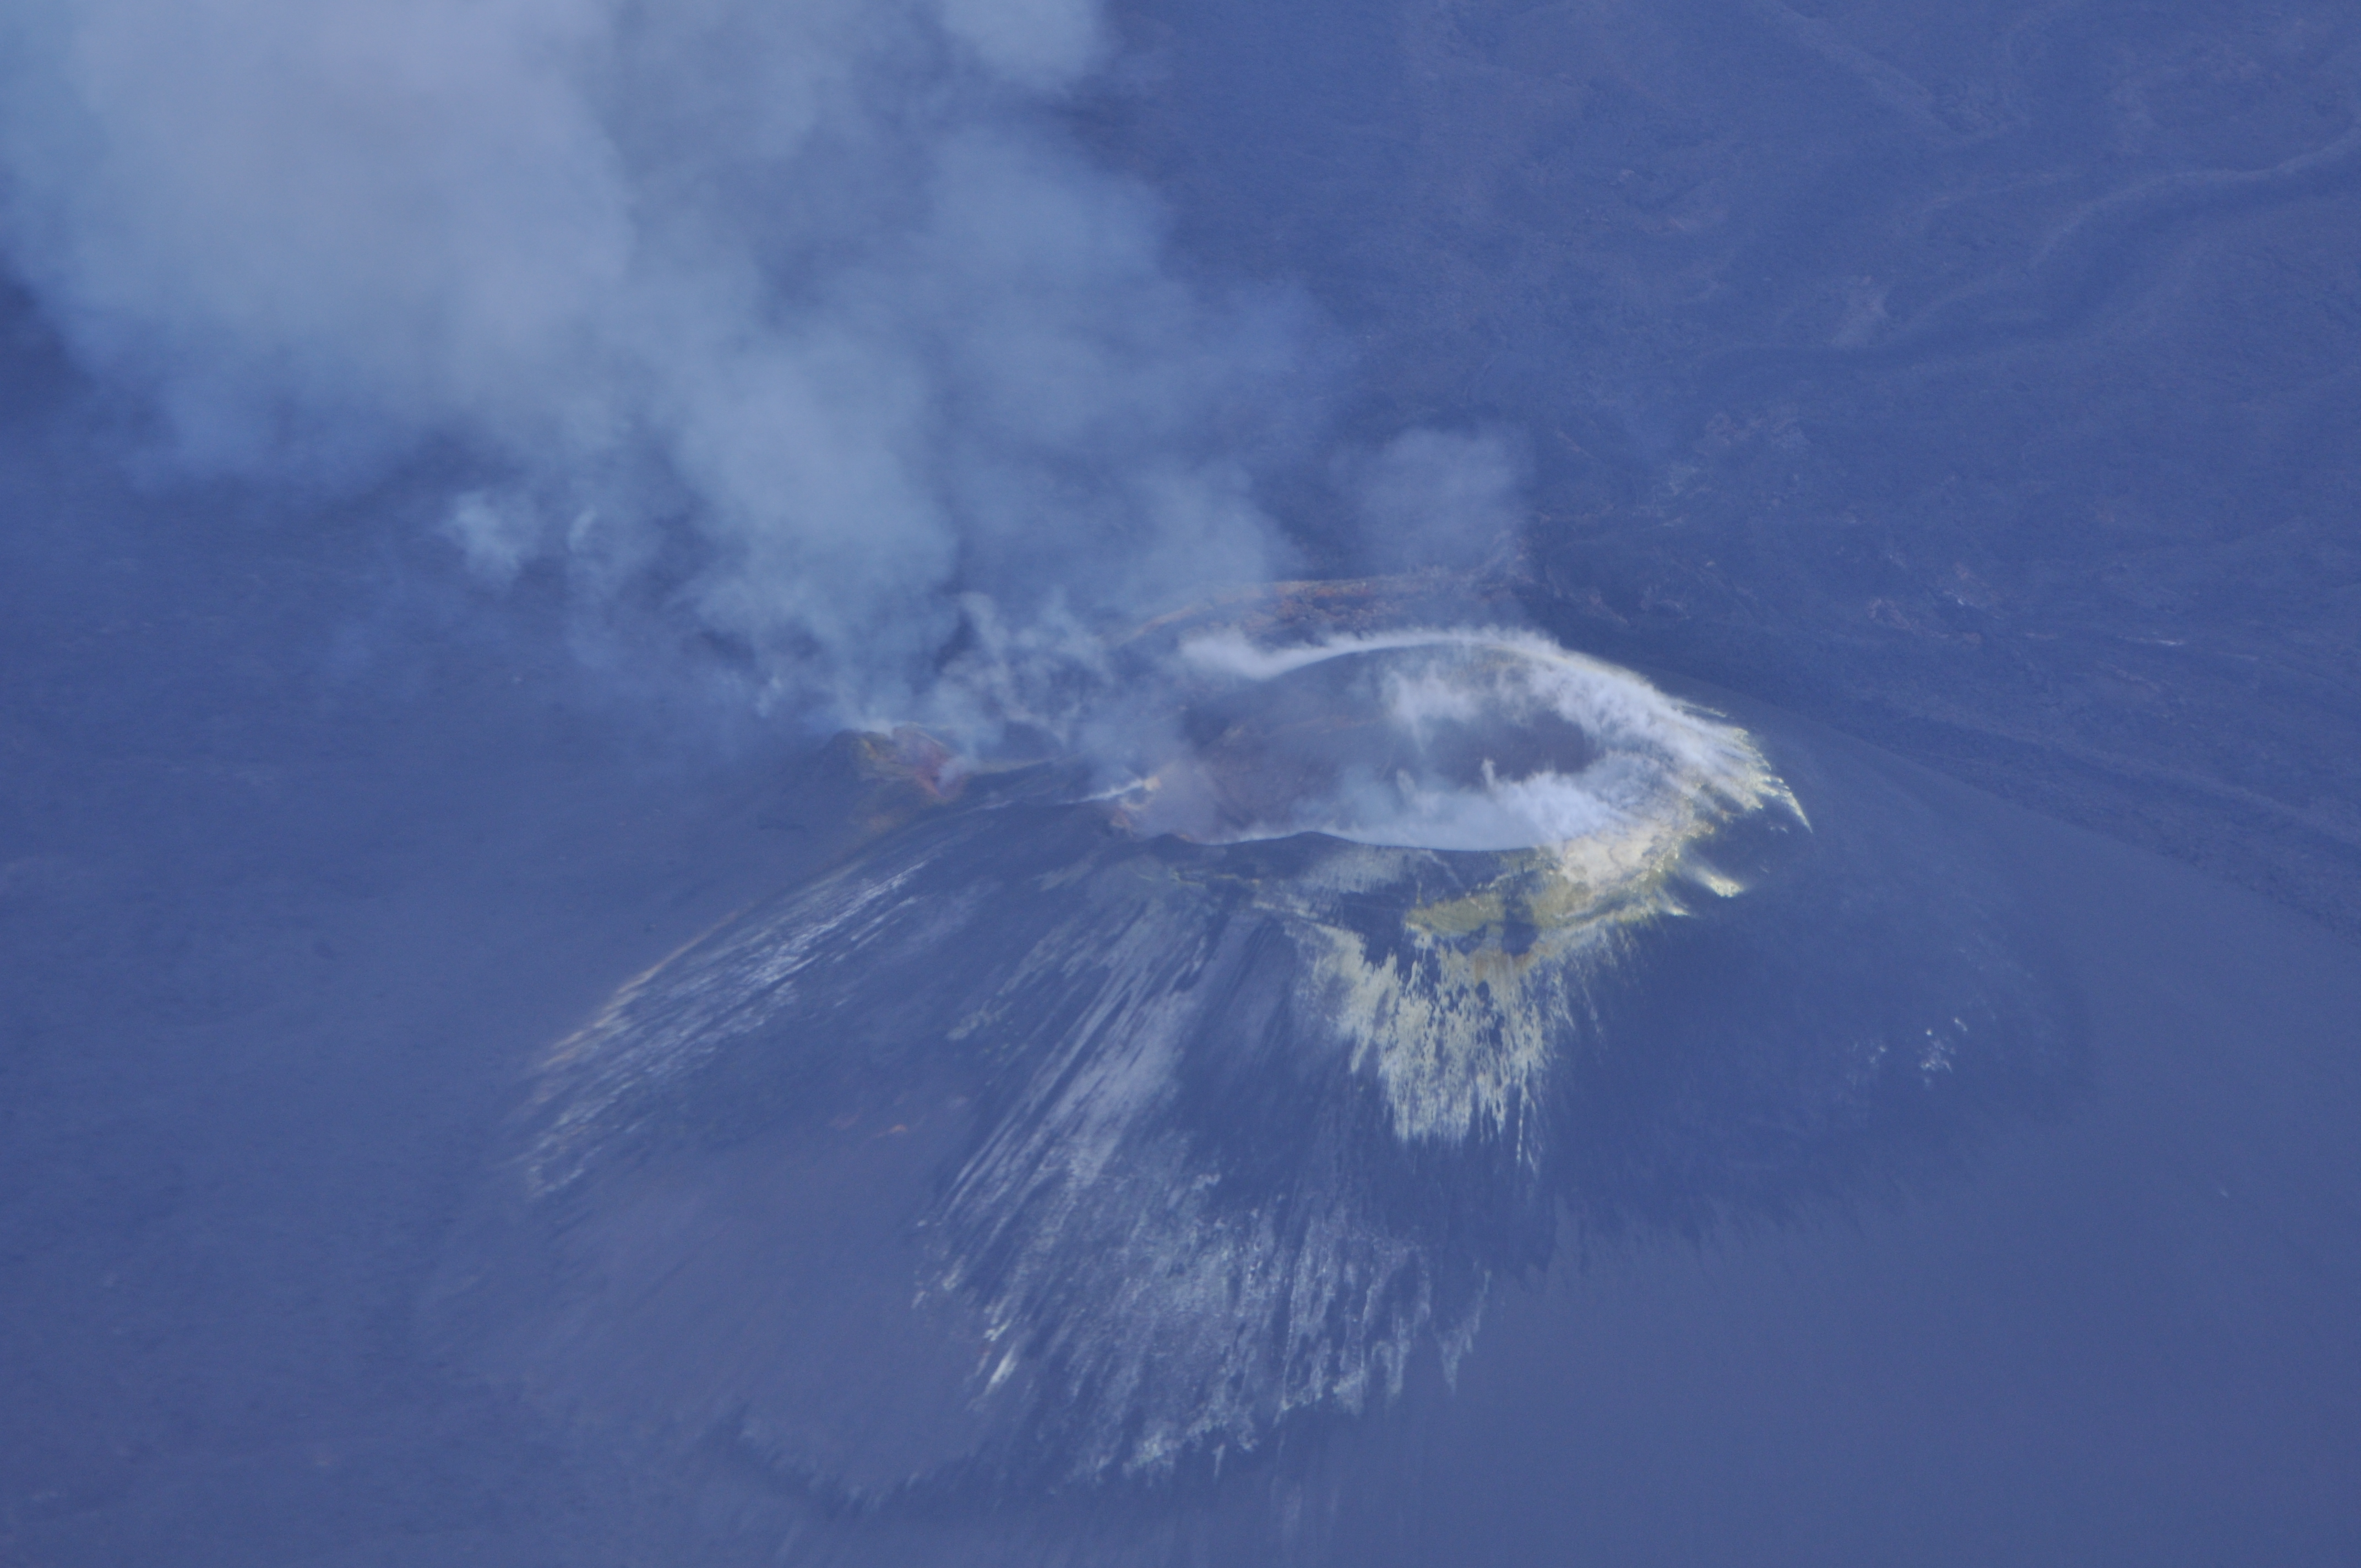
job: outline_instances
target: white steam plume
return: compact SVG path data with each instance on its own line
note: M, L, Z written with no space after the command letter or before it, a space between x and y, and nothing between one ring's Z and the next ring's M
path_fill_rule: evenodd
M1302 313L1278 291L1208 291L1174 269L1151 198L1085 159L1049 112L1104 60L1108 40L1089 0L16 0L0 20L0 234L14 269L87 367L156 409L172 463L200 473L359 484L431 456L455 473L444 526L489 580L557 558L589 599L660 584L671 607L749 651L755 677L781 700L842 721L919 714L963 593L998 602L997 648L1058 648L1060 627L1270 573L1278 534L1255 502L1248 466L1302 391Z

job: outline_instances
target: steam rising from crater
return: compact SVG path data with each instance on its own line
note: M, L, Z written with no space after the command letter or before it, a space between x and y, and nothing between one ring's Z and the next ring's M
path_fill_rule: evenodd
M1118 796L1136 827L1224 843L1312 830L1359 842L1444 850L1503 850L1551 846L1598 867L1638 866L1677 852L1723 817L1790 798L1745 732L1665 695L1633 673L1562 649L1529 632L1417 630L1266 649L1234 631L1202 636L1180 645L1183 664L1237 685L1193 705L1183 743L1148 777Z

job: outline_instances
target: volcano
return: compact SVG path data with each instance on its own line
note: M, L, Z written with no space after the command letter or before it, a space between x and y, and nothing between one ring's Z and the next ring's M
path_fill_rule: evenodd
M1938 1174L1988 1127L2053 1106L2077 1081L2076 1030L1975 841L1852 753L1518 632L1467 627L1279 635L1235 621L1165 640L1155 693L1096 753L991 764L909 729L850 746L899 804L824 873L738 914L627 984L542 1063L505 1223L520 1227L509 1270L453 1284L444 1307L478 1324L466 1338L537 1400L731 1451L774 1477L862 1508L1078 1485L1167 1485L1255 1459L1290 1431L1382 1410L1422 1354L1449 1373L1478 1334L1487 1295L1567 1247L1762 1223Z

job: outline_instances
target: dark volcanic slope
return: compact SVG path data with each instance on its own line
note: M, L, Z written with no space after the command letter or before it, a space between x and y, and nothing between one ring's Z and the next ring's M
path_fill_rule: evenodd
M999 776L889 832L826 875L742 912L627 985L545 1064L532 1132L488 1223L462 1231L437 1296L438 1342L542 1406L724 1451L840 1508L904 1510L1083 1480L1167 1480L1235 1464L1312 1416L1381 1409L1423 1356L1456 1365L1492 1282L1545 1264L1567 1212L1582 1238L1688 1235L1808 1211L1938 1170L1997 1123L2056 1106L2079 1077L2078 1035L1985 851L1895 778L1831 742L1784 758L1815 826L1762 814L1708 841L1700 884L1563 911L1540 854L1389 850L1312 835L1223 847L1131 836L1095 806L1061 804L1047 772Z

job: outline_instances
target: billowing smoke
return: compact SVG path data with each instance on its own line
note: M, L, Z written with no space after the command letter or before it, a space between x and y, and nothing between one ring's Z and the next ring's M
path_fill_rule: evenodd
M531 569L563 571L580 604L648 603L729 652L732 668L777 706L840 722L963 713L982 723L1048 702L1039 675L1086 667L1090 628L1282 569L1287 546L1257 495L1257 466L1299 442L1318 331L1285 290L1192 280L1171 256L1153 194L1093 163L1056 117L1110 58L1108 29L1085 0L23 0L0 21L0 223L13 267L88 369L148 409L169 471L335 488L432 476L440 528L495 587ZM1492 437L1422 436L1344 468L1362 512L1410 535L1455 505L1499 526L1515 475Z

